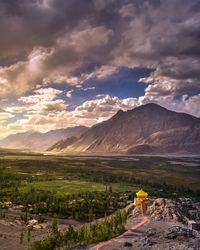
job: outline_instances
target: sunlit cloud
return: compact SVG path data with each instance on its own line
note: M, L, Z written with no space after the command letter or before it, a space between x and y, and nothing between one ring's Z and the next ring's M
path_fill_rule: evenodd
M13 117L14 117L14 115L10 113L2 112L0 112L0 123L4 122Z
M43 89L39 89L35 90L33 95L31 95L23 97L18 98L18 102L22 104L19 106L15 106L7 107L6 110L7 111L15 113L25 113L23 112L32 113L37 113L37 114L55 111L67 109L67 105L63 99L58 99L58 95L62 93L60 90L52 88L41 88Z
M1 16L0 31L3 35L0 40L0 109L1 133L25 131L33 128L42 131L54 128L72 126L81 124L90 126L98 122L108 119L120 109L127 110L146 103L154 102L174 110L188 113L200 117L199 109L200 77L200 53L199 40L200 6L197 0L167 0L155 1L151 0L143 1L116 1L108 0L84 1L80 0L74 1L57 0L29 1L24 0L18 1L0 1ZM135 70L135 76L123 83L122 74L122 69ZM138 78L137 70L141 72Z
M69 98L73 97L72 96L72 92L73 94L74 90L70 90L66 92L66 96Z

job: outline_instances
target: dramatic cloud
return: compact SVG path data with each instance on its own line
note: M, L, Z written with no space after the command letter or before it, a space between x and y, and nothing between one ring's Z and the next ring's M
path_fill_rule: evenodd
M34 91L34 95L32 95L24 97L21 97L17 100L22 103L21 104L20 106L7 107L6 110L7 111L15 113L21 113L25 112L30 113L37 113L37 114L55 111L62 110L66 109L68 107L63 99L57 99L58 95L62 93L62 91L52 88L46 88L44 89L38 89Z
M43 106L43 102L40 95L38 96L40 97L30 96L25 99L21 98L25 103L31 104L37 100L38 100L38 104L37 108L28 106L26 110L20 110L20 107L16 107L8 108L8 110L15 112L21 111L26 113L23 119L20 119L6 127L12 131L25 131L30 129L34 129L42 131L46 131L52 129L58 128L62 128L79 125L91 126L97 123L107 119L116 113L119 109L126 110L131 109L137 105L138 105L137 99L135 98L120 99L117 97L113 97L106 95L99 96L95 99L85 102L74 110L70 111L64 110L50 110L46 116ZM43 92L43 90L39 90L39 92ZM50 102L49 98L45 97ZM51 89L49 92L53 92Z
M146 92L149 96L149 94L161 96L172 95L181 95L187 93L194 93L200 91L200 74L199 69L200 65L200 61L193 59L186 59L180 60L173 58L168 58L164 63L159 65L154 72L152 72L150 76L145 78L141 78L139 82L144 82L151 85L146 88Z
M169 81L174 79L192 79L199 76L198 68L200 53L198 42L200 36L199 27L200 16L199 11L200 7L198 0L188 1L184 0L150 1L112 1L102 2L89 0L85 2L79 0L71 1L39 1L11 0L0 3L1 10L0 14L2 21L0 25L0 32L4 35L0 42L1 56L0 82L2 87L1 95L18 94L23 93L39 84L54 82L65 82L70 84L70 77L75 77L77 71L100 77L111 74L116 66L139 67L149 67L156 70L159 79L167 76ZM106 64L114 66L102 68Z
M137 99L135 98L120 99L117 97L112 97L108 95L102 96L97 96L97 99L91 100L85 102L80 106L77 107L74 112L76 116L76 117L88 119L93 119L93 124L107 119L109 118L116 113L119 109L126 110L130 109L135 107L137 103Z
M21 132L33 129L38 130L43 132L54 129L61 128L69 127L79 125L91 126L95 124L103 121L108 119L114 115L120 109L125 111L150 102L154 102L158 103L167 108L175 110L179 112L186 112L195 115L200 115L199 107L200 103L200 94L192 97L184 96L181 101L174 101L172 97L161 98L156 101L152 100L147 96L136 98L129 98L121 99L117 97L113 97L109 95L98 95L95 99L84 102L82 105L78 106L73 110L69 111L64 109L58 109L54 107L52 110L47 109L40 98L38 96L38 106L27 106L26 108L22 106L6 108L11 112L24 114L24 118L19 119L15 122L9 124L4 128L12 133ZM8 119L13 117L13 115L9 113L2 113L2 119L0 113L0 117L4 122ZM25 99L23 97L22 99L29 104L27 105L32 105L33 100L36 101L36 97L30 96ZM45 97L48 101L50 102L49 98ZM53 104L57 100L52 100Z
M155 102L170 108L190 113L199 116L200 70L200 48L199 44L200 36L200 0L134 0L66 0L9 0L0 2L0 35L0 93L2 109L9 115L16 115L16 120L11 119L13 123L7 124L12 131L19 129L27 129L37 125L40 130L53 127L87 123L91 125L107 118L114 114L118 109L128 109L149 102ZM142 72L139 77L124 83L124 87L115 87L123 84L120 77L120 69L137 69ZM135 91L130 92L127 88L134 84ZM103 95L100 97L94 97L99 94Z

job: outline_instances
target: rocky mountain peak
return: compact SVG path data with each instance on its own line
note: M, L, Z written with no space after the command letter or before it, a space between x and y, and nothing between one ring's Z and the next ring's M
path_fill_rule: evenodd
M59 150L70 152L110 153L148 154L183 153L191 153L195 154L200 152L200 119L187 114L171 111L154 103L150 103L135 108L131 110L125 111L120 110L111 118L106 121L95 125L82 134L79 139L65 148L65 144L60 144Z

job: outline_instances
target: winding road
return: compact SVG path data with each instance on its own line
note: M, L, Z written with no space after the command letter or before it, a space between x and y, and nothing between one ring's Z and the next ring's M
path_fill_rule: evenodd
M148 222L149 220L147 216L144 216L142 220L138 223L132 226L131 228L121 235L117 237L107 241L99 243L99 244L89 249L92 250L99 250L103 247L108 245L114 241L115 241L115 242L120 240L122 238L133 232L135 230L139 228Z

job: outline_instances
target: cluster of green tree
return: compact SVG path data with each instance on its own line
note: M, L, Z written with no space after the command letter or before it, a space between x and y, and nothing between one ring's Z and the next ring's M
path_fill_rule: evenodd
M23 177L18 175L10 174L5 173L4 171L0 171L0 187L1 189L4 188L15 186L19 186L21 181L23 180Z
M150 190L152 194L159 194L158 190L164 189L162 195L168 195L172 192L176 192L181 195L188 195L194 197L199 197L200 189L191 189L190 187L186 186L179 185L175 186L168 183L162 182L149 181L145 179L141 179L135 178L133 174L125 175L119 174L111 172L109 173L101 171L93 170L89 170L86 172L75 168L69 170L73 172L78 174L74 180L80 179L83 180L87 180L95 182L107 184L114 183L127 183L139 186L142 186ZM56 180L56 177L51 175L38 176L26 175L21 175L13 173L8 173L2 170L0 173L0 200L2 196L3 197L2 193L4 188L25 186L29 185L33 182L38 181ZM72 180L70 173L68 171L68 177L64 176L63 178ZM77 176L80 174L81 172L81 176Z
M67 230L62 234L58 229L57 221L54 219L52 223L52 228L51 233L48 238L43 240L34 242L31 247L31 250L46 250L65 249L69 249L81 246L92 244L110 239L116 237L124 232L124 226L126 222L127 216L126 212L123 210L119 210L111 215L95 222L88 224L90 225L85 225L79 228L74 229L72 226L69 226Z
M30 155L25 156L9 158L3 157L0 160L0 188L8 187L21 186L29 184L34 181L38 181L53 180L57 179L58 175L63 177L63 179L85 180L104 183L115 183L119 182L130 183L149 187L154 192L156 185L158 184L157 188L161 190L165 183L162 183L165 178L165 174L162 174L160 179L151 176L151 170L157 165L156 169L161 170L165 172L172 168L169 163L169 159L161 157L137 157L139 161L132 161L130 158L124 165L124 161L117 157L112 157L112 159L105 157L106 165L102 161L102 157L98 158L92 157L79 158L75 157L61 157L49 156L47 157L39 155ZM198 169L194 169L194 174L192 174L185 169L184 172L180 166L173 165L173 169L175 169L180 176L179 182L176 184L179 188L173 187L173 192L178 192L182 195L199 196L200 191L191 190L189 184L185 186L185 178L187 178L187 172L193 178L196 172L198 175ZM146 180L141 181L140 170L147 171ZM165 190L170 189L170 181L164 186ZM34 174L39 171L46 174L43 175L36 175ZM151 179L151 182L155 181L157 183L148 183L148 179ZM171 184L174 183L173 176L172 180ZM26 175L20 173L26 172ZM180 186L184 184L184 188ZM198 184L194 187L198 188Z
M109 188L107 192L102 192L98 191L94 192L88 192L77 194L61 196L57 196L52 192L43 191L30 188L29 192L20 192L15 188L9 196L9 201L13 201L13 204L19 205L23 205L24 207L23 211L26 212L30 211L31 213L38 214L45 214L56 215L62 218L73 218L80 221L91 221L98 218L111 214L118 209L126 206L128 200L133 199L133 192L119 193L113 193Z
M48 181L55 180L55 177L54 177L47 175L41 176L37 176L25 175L17 173L8 173L7 171L3 170L1 170L0 173L0 188L18 187L25 186L28 184L30 184L34 181Z
M200 189L192 189L186 186L178 186L170 185L164 182L162 183L149 182L144 180L140 180L140 185L146 189L151 195L151 196L176 199L179 197L188 197L192 198L196 200L200 200Z

